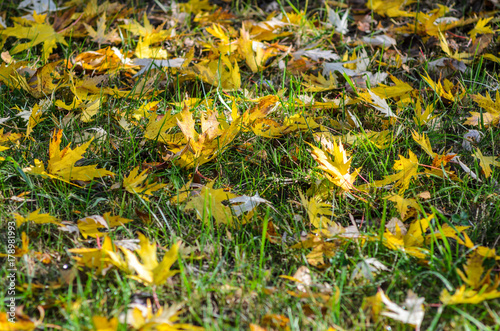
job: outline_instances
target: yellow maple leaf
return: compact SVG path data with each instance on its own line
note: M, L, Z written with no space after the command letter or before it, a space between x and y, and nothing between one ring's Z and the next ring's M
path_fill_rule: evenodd
M96 95L91 95L86 98L88 100L82 100L77 96L75 95L71 104L67 105L63 100L56 100L54 104L58 107L68 110L73 111L78 109L82 111L81 121L86 123L92 121L94 116L96 115L101 107L101 103L106 100L106 96Z
M24 314L21 305L20 310L16 309L15 313L11 313L5 312L0 313L0 330L11 331L33 331L42 326L42 324L45 314L43 309L41 306L37 306L40 313L40 319L36 320Z
M206 223L209 223L212 216L215 220L216 224L226 224L230 226L234 225L236 219L230 206L223 204L223 202L238 196L221 188L219 189L214 189L213 186L216 182L212 181L202 188L197 196L191 198L185 206L185 211L194 210L196 213L196 217L200 220Z
M195 121L191 113L188 108L184 109L177 120L177 124L184 136L183 138L186 144L180 147L178 142L168 143L170 152L171 151L180 157L173 159L175 163L183 167L193 168L210 161L223 152L229 143L231 143L239 132L241 119L236 119L229 125L224 121L217 118L217 112L209 109L206 114L202 114L201 119L201 134L195 130Z
M210 27L206 28L206 31L215 37L221 39L222 43L226 46L229 42L229 37L223 29L223 28L221 25L217 24L213 24L212 27Z
M16 143L23 135L19 133L14 133L10 132L4 133L4 128L0 128L0 146L2 146L11 143Z
M309 144L312 148L312 156L319 164L318 168L326 172L325 175L329 181L340 187L345 191L351 191L354 187L354 182L359 173L360 167L349 174L352 158L348 158L347 153L340 140L338 144L334 141L329 143L321 149ZM331 156L333 156L333 161L331 157Z
M166 114L161 117L161 119L159 115L154 115L149 117L149 121L144 133L144 136L146 139L153 140L164 143L172 142L173 135L167 134L167 131L177 125L177 121L180 117L180 114L170 115L172 114ZM173 140L178 143L183 144L188 143L184 138L184 141Z
M483 262L485 258L477 253L473 253L467 260L467 264L463 266L464 272L457 268L456 270L461 279L469 286L474 289L480 289L483 285L491 283L490 275L491 269L487 270L483 267Z
M468 118L464 124L469 125L478 126L480 123L486 127L497 125L500 120L500 92L497 90L495 101L493 101L490 95L483 96L479 94L471 96L478 105L486 110L486 112L469 112L473 116Z
M306 87L305 92L322 92L331 90L339 88L338 81L331 71L328 78L324 77L320 72L317 77L312 74L308 75L302 74L304 80L302 83L303 86Z
M432 115L432 114L434 110L434 104L430 104L426 106L425 110L422 109L422 107L420 99L418 99L416 104L415 105L414 110L415 114L414 121L418 126L424 125L431 121L439 115Z
M322 202L320 202L320 198L317 196L311 197L311 199L307 200L300 190L299 194L303 207L306 209L309 221L315 228L320 229L326 229L334 224L338 226L335 222L332 221L333 213L332 209L332 205Z
M147 179L147 168L139 174L139 166L136 166L130 173L123 181L123 185L127 191L133 194L137 194L143 197L143 199L147 200L146 195L153 195L153 191L154 192L163 188L167 186L167 184L157 183L153 183L147 184L143 182Z
M37 224L46 224L48 223L57 225L61 225L58 221L57 223L58 218L50 215L51 214L40 214L40 212L41 208L38 209L28 214L28 216L24 217L17 213L13 213L18 227L24 223L31 221Z
M438 96L446 99L451 101L455 101L455 97L451 92L451 91L445 89L443 85L438 81L437 83L432 80L428 74L425 75L427 76L421 76L428 84L438 95Z
M180 11L182 12L191 13L195 15L196 15L205 11L209 11L214 10L215 6L211 4L209 0L190 0L184 3L178 3L177 5Z
M36 98L43 98L47 99L49 95L53 94L61 85L61 77L56 69L61 62L60 61L48 63L37 69L35 73L27 77L16 70L11 73L9 84L13 84L15 88L22 88Z
M135 253L125 248L121 247L120 248L125 257L129 270L135 271L136 276L131 276L129 277L147 285L162 285L171 277L178 273L180 270L170 270L171 266L177 261L180 242L178 242L171 247L165 254L162 261L158 264L157 255L157 250L156 243L150 243L148 239L141 233L138 232L140 249L136 250ZM137 254L141 260L141 261L137 258Z
M182 312L180 303L169 307L160 307L156 310L153 310L150 299L148 299L145 307L141 308L134 306L127 311L126 318L127 324L134 330L140 330L145 331L149 330L168 331L203 331L204 327L199 327L183 323L178 323L179 316Z
M446 305L467 304L477 304L481 302L486 300L490 300L500 298L500 292L495 289L486 291L487 285L484 285L481 289L477 291L472 289L466 289L466 285L462 285L459 289L458 288L452 296L445 288L441 293L440 298L441 302Z
M408 12L400 9L403 7L415 2L415 0L371 0L366 3L367 8L373 10L378 14L382 16L395 17L414 17L417 13Z
M109 319L109 321L106 317L98 316L93 316L92 319L94 325L95 331L114 331L118 330L118 327L119 323L118 318L114 317Z
M484 156L478 147L473 155L473 156L479 160L480 164L481 167L486 178L490 178L492 171L491 166L493 166L500 167L500 161L496 161L496 157L492 156Z
M475 41L477 34L487 34L492 33L494 32L491 26L487 26L485 25L495 17L490 17L488 18L483 18L479 19L475 27L470 31L467 33L470 35L473 42Z
M40 100L38 104L34 105L32 109L24 112L17 106L17 105L13 107L21 112L18 116L27 119L27 125L25 137L28 138L33 130L35 126L44 120L42 117L45 111L49 108L52 103L50 99L46 99L44 100Z
M8 254L0 253L0 257L6 257L10 256L21 257L29 252L29 239L25 232L23 230L21 237L22 244L21 247L17 247L17 246L14 248L14 252L8 252ZM19 227L19 223L17 226Z
M49 146L49 160L46 172L42 162L35 158L35 166L33 166L23 169L26 173L30 173L64 181L69 183L72 180L76 180L87 181L109 175L113 176L113 173L104 169L96 169L96 165L83 166L79 167L75 166L75 163L80 160L88 147L92 141L92 139L88 142L73 150L71 149L69 144L62 150L60 150L61 139L63 132L62 130L57 131L55 130Z
M420 207L416 199L408 198L410 199L405 199L405 198L401 196L396 194L393 194L384 198L387 199L396 203L397 209L401 216L402 221L406 218L407 214L409 208L412 208L418 210Z
M127 24L120 25L119 27L129 31L136 36L140 36L142 41L149 45L152 44L163 42L171 36L172 30L163 30L166 20L161 24L155 28L151 24L147 16L144 12L143 18L144 26L134 20L130 20Z
M383 180L379 180L374 182L375 187L379 187L390 184L395 182L395 188L400 188L399 193L403 193L409 186L410 182L412 178L416 178L419 174L417 172L419 163L417 158L415 154L409 149L409 157L408 159L400 155L399 156L399 160L396 160L393 169L399 171L398 173L389 176L385 176Z
M216 87L220 87L224 90L230 91L239 89L241 85L241 77L238 64L235 59L232 64L227 56L221 54L220 60L204 60L194 65L194 67L187 71L188 75L191 72L195 74L198 78L207 83Z
M73 256L73 258L79 266L95 269L97 274L104 275L112 266L116 266L121 269L127 269L127 264L117 253L116 247L110 237L105 236L101 248L76 248L67 250L71 253L79 255L81 256Z
M240 54L245 60L246 63L251 70L251 71L255 73L261 71L265 68L266 61L273 56L277 55L277 50L272 47L267 47L263 44L252 40L248 31L243 27L240 31L240 37L238 40L238 50Z
M77 223L78 228L85 239L89 236L94 238L106 235L105 233L99 231L99 229L109 229L118 226L120 226L133 221L132 219L123 218L118 215L112 216L110 212L107 212L102 215L104 216L97 215L81 218Z
M410 255L420 259L425 259L429 253L428 249L424 248L425 239L423 235L428 228L431 220L436 217L432 214L429 216L412 222L405 235L401 230L401 229L396 222L394 233L386 229L383 244L390 249L403 251Z
M92 41L100 45L106 43L117 43L121 41L121 39L115 29L112 30L106 33L106 13L103 13L101 17L97 21L97 31L92 27L85 23L83 23L88 34L92 39Z
M372 88L371 91L381 98L394 98L398 97L402 99L408 96L414 90L411 85L398 79L390 74L390 78L393 82L395 84L391 86L380 83L377 87Z
M440 41L440 45L443 51L451 58L465 63L469 63L473 61L472 59L469 59L474 56L474 54L466 53L467 52L460 53L457 51L453 54L450 49L447 41L444 35L441 31L439 31L438 36Z
M309 234L306 239L290 247L290 248L295 249L304 249L313 248L313 250L306 255L307 262L314 266L325 266L325 258L330 258L334 257L337 253L341 246L342 242L341 240L333 240L329 239L327 240L321 235L315 235Z
M54 48L56 47L56 43L59 43L68 46L62 35L56 32L52 26L44 22L46 15L42 15L42 19L36 21L22 20L22 25L15 23L13 27L6 28L2 32L3 35L15 37L19 39L29 39L29 42L19 44L9 51L12 54L16 54L25 50L33 47L43 42L42 55L43 60L46 61Z
M421 134L415 131L412 131L412 137L414 141L418 143L427 154L433 158L437 156L437 153L433 152L432 149L428 136L425 135L425 133Z

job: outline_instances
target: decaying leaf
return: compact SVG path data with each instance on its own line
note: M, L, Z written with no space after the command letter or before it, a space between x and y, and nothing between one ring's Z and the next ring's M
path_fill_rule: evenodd
M407 324L413 325L419 330L423 320L425 313L423 304L425 299L417 296L414 292L410 290L405 301L405 309L399 306L393 302L385 295L383 291L379 290L380 296L381 294L381 299L385 306L386 310L382 311L381 315L388 317L401 322Z

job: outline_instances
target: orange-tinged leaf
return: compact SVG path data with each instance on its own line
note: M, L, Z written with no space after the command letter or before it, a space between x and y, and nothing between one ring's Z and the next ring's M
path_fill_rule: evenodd
M44 318L44 311L42 307L38 305L38 309L40 313L40 319L36 320L25 315L22 310L22 306L17 308L15 312L5 312L0 313L0 330L9 331L32 331L36 329L41 326Z

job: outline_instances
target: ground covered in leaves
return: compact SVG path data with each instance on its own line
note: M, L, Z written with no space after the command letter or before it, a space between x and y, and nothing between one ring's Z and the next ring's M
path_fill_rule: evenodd
M0 330L64 329L69 330L246 330L430 329L451 330L488 329L500 324L500 222L500 159L499 26L498 1L436 3L429 1L275 1L263 3L200 0L135 2L26 0L18 4L3 1L0 7L0 43L2 47L0 71L0 246L4 268Z

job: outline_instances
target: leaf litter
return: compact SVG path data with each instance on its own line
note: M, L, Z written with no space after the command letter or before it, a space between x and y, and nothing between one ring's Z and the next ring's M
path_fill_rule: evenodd
M329 329L410 325L418 330L432 324L447 329L468 319L480 328L495 324L499 302L498 206L500 97L497 87L498 20L494 1L482 3L475 12L427 2L399 1L300 2L257 7L233 5L226 1L190 0L130 8L120 2L55 2L51 0L26 0L0 13L0 43L3 47L0 80L4 107L0 116L0 159L2 171L2 218L15 222L23 241L1 256L20 257L11 267L17 266L39 289L17 284L30 300L16 310L17 327L29 330L47 327L70 328L72 321L84 318L97 330L200 330L221 323L254 330L290 329L294 322L302 328ZM144 301L107 306L108 295L99 293L98 286L117 289L114 296L146 295ZM94 295L61 300L59 294L85 279ZM418 273L438 275L444 282L416 283L401 275L418 264ZM8 313L0 313L0 329L11 329ZM223 302L239 302L239 319ZM70 273L58 267L60 261L74 261ZM282 311L283 302L294 302L291 312ZM238 294L225 299L225 291L235 288ZM117 282L129 286L125 295Z

